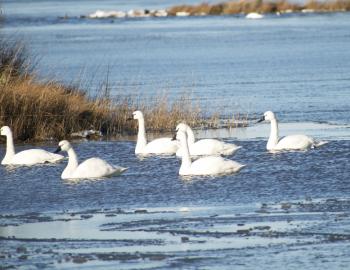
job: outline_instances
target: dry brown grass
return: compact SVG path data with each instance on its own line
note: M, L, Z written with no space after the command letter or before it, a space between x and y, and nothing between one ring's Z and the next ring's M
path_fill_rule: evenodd
M169 15L176 15L177 12L188 12L191 16L200 15L220 15L245 14L253 12L264 13L270 13L290 11L299 12L304 9L311 9L317 12L350 11L350 0L319 1L311 0L305 4L299 4L282 0L274 1L252 0L240 0L238 1L230 1L212 5L205 3L197 5L181 5L172 7L168 9Z
M329 12L342 11L350 11L350 1L348 0L340 0L332 1L320 2L312 0L310 0L305 4L305 8L308 9L310 9L321 12L326 12L331 11Z
M114 120L109 115L109 106L102 100L89 100L85 94L75 89L69 89L57 83L36 83L29 77L14 80L0 86L0 125L9 125L12 129L17 139L22 140L43 140L51 138L60 139L65 137L72 132L91 128L92 127L99 129L97 130L108 128Z
M129 98L122 98L110 99L110 94L102 89L97 97L92 97L77 87L64 85L55 81L45 82L38 82L32 74L23 46L10 46L0 40L0 47L6 48L0 52L0 126L6 125L10 126L14 134L14 139L22 141L33 141L68 138L74 132L91 129L101 131L104 135L111 136L119 134L135 134L137 130L137 121L127 121L134 110L142 110L145 116L147 129L154 132L172 131L179 122L183 121L195 128L202 127L206 128L211 127L211 119L205 118L198 102L193 101L191 95L185 94L181 97L171 102L165 93L156 99L139 101Z
M185 121L193 126L197 126L202 121L201 112L199 106L194 106L190 98L183 97L171 103L165 95L147 104L138 102L125 98L112 101L104 98L91 98L79 89L69 88L56 82L44 83L39 83L28 77L20 79L16 79L0 85L0 125L7 125L11 127L16 139L23 141L32 140L40 140L68 138L71 133L79 131L92 129L102 131L104 135L111 136L117 134L135 134L137 129L137 122L127 120L137 108L144 112L148 129L155 132L172 131L178 122Z
M185 94L181 97L173 102L170 102L168 96L165 94L159 96L156 100L144 102L143 104L139 104L138 108L143 111L146 121L146 125L149 130L154 131L173 131L176 126L180 121L184 121L192 126L198 126L203 120L200 106L195 103L190 97L191 96Z
M0 40L0 85L0 126L9 125L13 131L15 139L19 141L57 139L68 138L71 133L91 129L101 131L104 135L125 134L131 134L136 133L136 123L127 120L135 109L143 110L147 120L147 125L150 130L156 131L172 130L180 120L194 125L201 118L199 106L194 106L190 98L184 96L170 104L165 94L152 102L137 102L128 98L122 98L111 100L108 93L100 90L102 94L93 98L80 89L73 86L69 86L53 81L43 83L36 80L31 73L24 48L16 44L11 44Z

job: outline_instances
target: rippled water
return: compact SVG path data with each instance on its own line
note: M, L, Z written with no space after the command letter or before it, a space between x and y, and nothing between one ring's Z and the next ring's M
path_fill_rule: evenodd
M281 135L304 133L329 142L321 148L308 151L273 154L266 152L265 145L269 130L269 124L252 124L247 128L197 131L199 138L214 137L243 146L231 159L247 165L241 172L228 176L184 178L178 176L180 160L174 157L151 157L140 159L134 155L135 137L116 141L75 141L73 145L81 160L96 155L118 165L129 167L128 171L120 176L101 180L65 181L59 178L66 164L14 168L0 166L0 268L13 266L22 269L39 269L48 268L73 269L233 269L297 269L349 269L350 179L349 174L350 124L350 54L348 49L350 14L325 14L269 16L259 21L247 21L242 16L91 21L74 17L101 9L160 8L174 4L174 1L83 1L38 1L6 0L2 6L7 17L0 33L8 38L24 38L33 56L39 54L38 77L55 76L67 82L81 80L93 86L99 85L105 78L108 69L113 95L127 95L151 97L165 91L172 98L190 91L208 110L228 114L235 112L259 114L268 109L275 111L281 121ZM36 145L17 145L17 151L34 147L55 150L57 142ZM5 146L0 144L0 157L4 154ZM57 18L66 14L72 17L67 20Z
M340 269L347 269L349 260L347 250L349 246L349 215L343 212L349 210L350 201L332 199L315 201L309 198L305 200L291 202L226 207L176 208L154 208L135 211L107 210L86 213L78 212L53 216L40 216L41 223L21 225L17 227L9 226L1 230L1 235L6 236L17 235L16 240L6 240L4 252L14 252L15 248L19 254L28 254L36 267L48 266L65 268L76 267L81 263L86 268L112 269L116 266L120 269L162 269L171 267L177 269L194 269L205 267L212 269L229 269L233 265L239 269L269 269L274 266L293 269L297 266L310 269L329 267ZM32 221L36 218L35 214L31 214Z
M328 139L329 143L318 149L307 151L272 154L265 151L266 139L260 138L259 130L265 135L268 131L268 125L258 125L232 131L198 132L200 137L221 136L225 141L237 143L243 147L231 158L248 166L236 174L217 177L203 177L185 178L178 176L180 160L174 157L151 157L140 159L133 155L135 141L74 142L74 147L82 161L93 153L115 164L130 167L124 175L106 179L73 181L61 180L60 175L66 164L13 168L1 167L0 239L5 266L74 268L78 266L94 269L148 269L195 269L203 267L213 269L230 269L233 263L239 269L268 269L272 266L293 269L297 267L316 269L327 267L334 269L347 269L349 261L350 217L350 201L348 195L350 188L348 164L350 157L349 126L333 126L325 124L298 123L281 125L285 134L294 133L303 125L309 126L308 133L316 137ZM46 149L53 150L55 145L45 145ZM18 146L22 150L30 146Z
M346 49L350 41L348 31L350 24L350 17L349 13L269 16L261 20L247 20L242 16L131 19L99 20L80 19L73 16L86 15L98 9L115 9L128 10L137 6L147 8L148 4L141 1L116 3L114 7L110 1L89 1L83 4L79 1L72 1L56 7L55 2L48 1L33 1L33 6L41 6L41 12L24 5L22 1L10 1L4 3L5 25L1 33L11 39L16 38L23 38L33 55L40 59L38 64L39 76L57 78L66 82L80 82L92 88L98 87L107 77L114 96L126 95L141 99L165 92L172 98L185 92L203 104L208 112L218 112L222 114L231 114L237 112L261 113L269 109L278 112L284 121L315 121L343 123L349 123L350 52ZM174 4L170 1L158 4L157 8L164 7ZM67 20L59 19L65 13L72 17Z
M174 157L150 157L141 159L134 155L135 141L124 141L76 142L74 146L81 161L94 155L99 156L114 164L130 168L120 176L100 181L90 180L74 182L60 179L61 174L67 162L56 165L46 165L14 168L1 166L0 170L2 177L2 185L0 190L1 200L0 211L4 213L22 212L62 211L66 210L97 209L108 207L147 207L170 206L233 205L255 202L268 201L280 201L284 199L293 200L309 196L318 198L331 197L343 197L345 189L350 188L348 179L349 173L347 168L350 156L349 146L349 126L342 126L316 125L313 132L305 132L318 138L333 139L326 146L311 151L274 154L265 151L266 139L256 135L259 130L267 136L269 124L240 129L240 136L235 129L230 138L224 141L235 143L243 147L231 158L247 165L240 173L232 175L216 177L196 177L189 179L178 176L180 160ZM281 129L285 129L284 134L297 133L296 125L282 125ZM219 131L215 133L199 132L200 137L225 137L224 131L221 136ZM343 131L348 134L343 140L335 140L330 131L336 132L338 138ZM54 150L56 145L50 147L46 145L45 149ZM0 149L2 154L6 150L3 144ZM17 151L31 146L17 147Z

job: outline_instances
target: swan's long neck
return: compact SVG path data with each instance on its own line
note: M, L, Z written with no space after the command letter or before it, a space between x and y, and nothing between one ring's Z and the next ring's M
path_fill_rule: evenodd
M68 163L65 169L62 174L62 177L65 178L69 178L74 171L78 166L78 158L73 148L71 148L67 151L68 155Z
M189 169L191 166L191 161L188 144L187 141L189 140L185 137L179 142L181 143L182 153L182 161L180 169L180 174L185 171Z
M11 131L10 133L6 135L6 153L4 159L2 161L3 165L4 164L8 162L12 159L15 154L15 150L13 140L13 136Z
M194 133L190 127L187 127L186 131L187 133L187 141L189 146L195 143L195 138Z
M145 147L147 143L146 137L145 124L144 120L145 119L141 118L139 119L138 120L138 125L139 125L138 129L137 144L136 143L135 153L140 153Z
M271 150L275 148L275 147L278 143L279 138L278 129L278 124L277 119L273 119L272 121L271 119L271 126L270 135L269 139L267 143L267 150Z

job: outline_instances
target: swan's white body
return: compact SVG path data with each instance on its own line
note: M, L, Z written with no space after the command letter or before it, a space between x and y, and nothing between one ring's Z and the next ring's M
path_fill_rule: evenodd
M186 176L195 175L212 175L229 174L237 172L245 166L237 162L231 160L225 159L219 156L209 156L200 158L192 162L190 157L188 145L187 140L187 134L181 130L177 132L176 138L179 139L184 151L183 150L182 160L179 172L180 175L188 175Z
M76 154L74 150L68 141L64 140L59 143L59 148L55 151L67 151L68 155L68 163L66 167L61 176L62 179L78 179L99 178L111 176L118 175L127 170L127 168L111 165L105 161L99 158L94 157L86 160L80 164L78 163L78 159Z
M179 147L178 141L172 141L172 138L162 138L156 139L148 143L147 143L145 127L145 123L143 115L141 111L135 111L132 118L138 120L138 129L137 142L135 150L135 154L145 155L150 154L155 154L160 155L164 154L167 155L171 155L175 154Z
M264 18L264 15L254 12L250 12L252 13L248 13L246 16L247 19L260 19Z
M201 139L196 142L195 139L194 134L191 128L187 124L181 123L177 125L176 130L181 130L187 133L188 141L189 152L191 156L219 155L230 155L237 151L240 147L234 144L227 143L214 139ZM176 152L176 156L181 157L183 152L183 147L181 146Z
M22 151L16 154L13 141L13 137L11 129L7 126L1 127L1 135L6 136L7 140L6 145L6 152L5 156L0 164L7 165L32 165L46 163L53 163L58 162L64 159L64 156L57 154L51 153L45 150L39 149L31 149Z
M264 117L260 121L266 120L271 122L271 129L269 138L266 146L267 150L272 151L295 150L304 150L320 146L327 142L317 142L312 138L308 136L304 135L290 135L283 138L279 141L279 134L278 123L276 118L273 112L268 111L264 113Z

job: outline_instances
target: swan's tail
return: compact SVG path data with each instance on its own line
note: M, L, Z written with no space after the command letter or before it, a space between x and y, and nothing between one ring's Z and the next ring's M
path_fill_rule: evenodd
M128 168L120 167L120 173L122 173L127 170L128 170Z
M314 147L316 148L324 145L330 142L326 141L314 141L313 146Z
M122 174L122 173L128 169L129 168L126 168L118 166L114 166L114 170L115 169L113 173L110 175L114 175L114 176Z
M239 164L241 165L236 169L236 172L238 172L245 167L247 166L243 164Z
M65 157L61 155L57 154L50 154L53 155L51 160L48 162L57 163L63 161L64 158L65 160Z
M241 148L243 147L239 146L228 144L226 148L224 149L223 150L220 154L223 155L231 155L235 153L235 152Z

